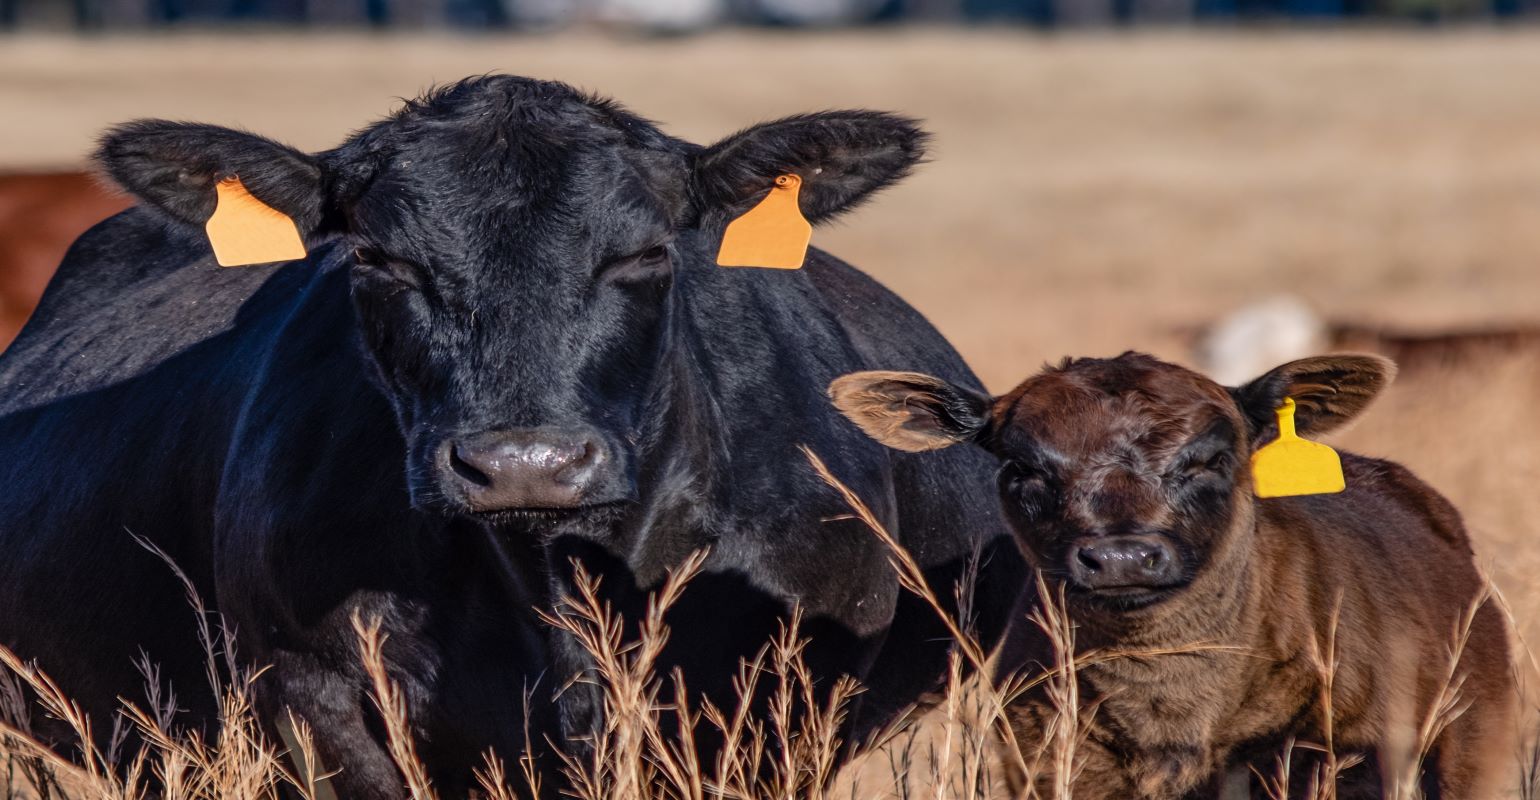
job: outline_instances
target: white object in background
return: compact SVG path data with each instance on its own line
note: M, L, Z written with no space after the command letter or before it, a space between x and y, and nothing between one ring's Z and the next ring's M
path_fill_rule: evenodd
M1232 386L1239 385L1279 364L1324 352L1329 344L1326 322L1297 296L1281 295L1247 306L1228 315L1204 332L1196 343L1194 355L1197 366L1219 383Z

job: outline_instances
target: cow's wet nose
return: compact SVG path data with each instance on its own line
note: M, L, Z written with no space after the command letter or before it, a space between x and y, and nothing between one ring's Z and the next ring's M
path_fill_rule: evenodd
M521 509L553 509L574 508L584 504L590 488L595 484L610 458L601 438L592 432L570 430L527 429L487 432L446 442L443 460L449 481L457 486L467 505L476 513Z
M1084 541L1070 551L1069 571L1074 581L1085 588L1096 589L1121 588L1153 588L1171 584L1177 576L1179 566L1177 557L1171 546L1160 537L1144 535L1131 535L1099 538Z

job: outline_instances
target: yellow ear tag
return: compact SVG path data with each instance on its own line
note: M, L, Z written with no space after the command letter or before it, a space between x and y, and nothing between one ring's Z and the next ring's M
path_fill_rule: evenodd
M1277 411L1279 434L1277 439L1257 450L1251 458L1255 495L1264 498L1336 493L1345 490L1345 480L1338 454L1329 446L1299 438L1295 429L1295 400L1286 398Z
M717 259L718 265L726 267L762 267L784 269L799 269L803 264L813 228L802 215L798 203L801 178L793 173L776 177L774 187L760 203L730 223L725 229Z
M306 257L306 249L295 224L291 218L252 196L237 177L231 177L216 184L217 200L216 209L206 224L206 232L220 266L229 267L294 260Z

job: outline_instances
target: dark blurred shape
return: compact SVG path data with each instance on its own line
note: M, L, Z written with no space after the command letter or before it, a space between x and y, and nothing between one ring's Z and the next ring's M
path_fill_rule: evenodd
M79 235L96 223L128 207L129 199L106 187L90 174L74 172L0 175L0 351L8 346L31 313L49 280L69 246Z
M1222 24L1267 21L1299 21L1316 24L1357 19L1402 20L1428 24L1476 20L1504 21L1540 15L1540 0L0 0L0 28L71 27L84 31L173 25L250 24L341 27L373 26L407 30L442 27L469 29L549 28L561 24L595 22L652 33L693 33L721 23L797 28L910 22L1028 25L1043 28L1205 22Z

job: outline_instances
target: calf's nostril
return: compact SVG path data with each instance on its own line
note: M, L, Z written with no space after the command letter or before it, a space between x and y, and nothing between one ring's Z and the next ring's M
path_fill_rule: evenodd
M1103 566L1101 562L1097 557L1095 551L1089 548L1083 548L1078 551L1077 558L1081 564L1090 571L1095 572L1100 571Z

